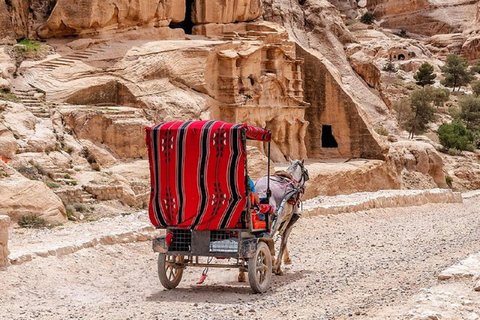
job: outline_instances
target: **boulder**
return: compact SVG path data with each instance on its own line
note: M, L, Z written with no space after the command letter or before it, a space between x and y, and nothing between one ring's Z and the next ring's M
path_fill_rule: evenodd
M46 220L51 223L62 223L66 221L66 214L64 206L60 198L41 181L30 180L20 175L7 165L0 161L0 172L6 172L0 178L0 193L2 200L0 203L0 212L9 216L13 222L17 222L22 216L29 215L35 215Z

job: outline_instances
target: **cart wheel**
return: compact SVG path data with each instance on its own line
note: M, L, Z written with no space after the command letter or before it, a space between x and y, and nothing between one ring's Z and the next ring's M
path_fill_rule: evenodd
M255 293L262 293L266 292L270 285L271 278L272 274L272 260L270 250L267 245L267 244L263 242L258 242L257 250L253 258L249 259L248 264L248 276L250 285L252 289Z
M183 267L176 264L183 262L183 256L177 256L167 255L163 253L159 253L158 264L158 273L159 279L162 285L167 289L173 289L177 287L180 282L182 278L183 272Z

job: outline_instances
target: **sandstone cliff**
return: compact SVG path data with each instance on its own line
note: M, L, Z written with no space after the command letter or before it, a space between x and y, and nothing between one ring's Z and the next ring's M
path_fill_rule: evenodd
M294 2L279 0L225 2L197 1L190 7L189 2L148 0L68 1L16 1L0 2L0 37L7 44L24 37L43 38L52 54L47 57L16 57L15 52L26 48L6 46L0 50L0 88L12 92L11 102L0 102L0 153L6 174L0 177L0 188L6 195L9 188L19 195L38 188L43 208L34 207L25 197L6 204L9 209L19 207L21 215L34 211L52 219L65 219L67 211L70 219L87 219L95 212L117 212L128 207L141 207L147 203L150 187L142 127L158 122L179 119L219 119L232 122L246 122L271 129L273 133L272 158L279 163L288 158L310 158L313 176L306 196L329 195L387 188L428 188L445 186L444 162L450 165L450 159L442 159L430 144L405 141L395 119L392 101L409 93L407 88L398 86L398 81L409 82L420 64L428 60L438 71L443 62L437 58L451 51L461 53L473 60L478 54L474 17L469 13L467 23L458 18L461 12L477 7L479 1L458 1L453 7L442 1L367 1L365 7L376 12L377 22L372 26L361 25L357 19L366 10L356 1L319 0ZM420 37L400 38L379 25L403 28L397 18L413 15L412 26L427 14L431 17L421 29L435 29L427 40ZM455 169L448 173L459 177L456 186L466 188L477 183L463 183L467 172ZM381 70L387 61L393 61L402 70L393 75ZM442 12L456 12L448 25L438 23ZM257 158L265 151L263 143L255 143ZM330 161L333 165L316 169L316 162ZM21 182L13 188L13 179ZM440 35L436 32L455 32Z

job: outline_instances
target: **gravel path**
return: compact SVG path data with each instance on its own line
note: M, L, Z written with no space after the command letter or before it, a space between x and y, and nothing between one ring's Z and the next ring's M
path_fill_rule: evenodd
M10 266L6 272L0 272L0 319L258 319L476 319L480 313L480 293L473 291L474 279L466 278L441 281L436 278L441 272L480 250L480 197L465 199L464 204L433 204L415 207L370 210L365 212L325 215L300 219L291 235L290 248L293 264L285 267L285 276L274 276L270 290L264 295L253 295L248 284L235 282L237 274L235 270L210 269L208 278L203 285L195 285L203 269L187 268L179 288L167 292L161 287L156 274L156 255L151 250L151 242L143 242L87 248L65 256L40 258L24 264Z

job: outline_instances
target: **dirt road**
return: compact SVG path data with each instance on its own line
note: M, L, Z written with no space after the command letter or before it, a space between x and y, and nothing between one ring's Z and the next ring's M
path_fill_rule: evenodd
M0 319L440 319L476 319L480 314L480 292L473 291L474 280L470 279L440 281L436 279L440 272L473 254L480 251L480 198L467 199L463 204L445 204L389 209L379 209L362 212L304 218L298 222L291 237L290 247L293 264L285 267L285 276L273 276L271 288L265 295L254 295L247 284L236 282L237 272L233 270L210 269L208 278L203 285L195 285L202 272L200 268L187 268L179 288L169 291L162 289L156 274L156 255L151 250L151 242L104 246L83 250L61 257L37 258L21 265L11 266L5 271L0 272Z

